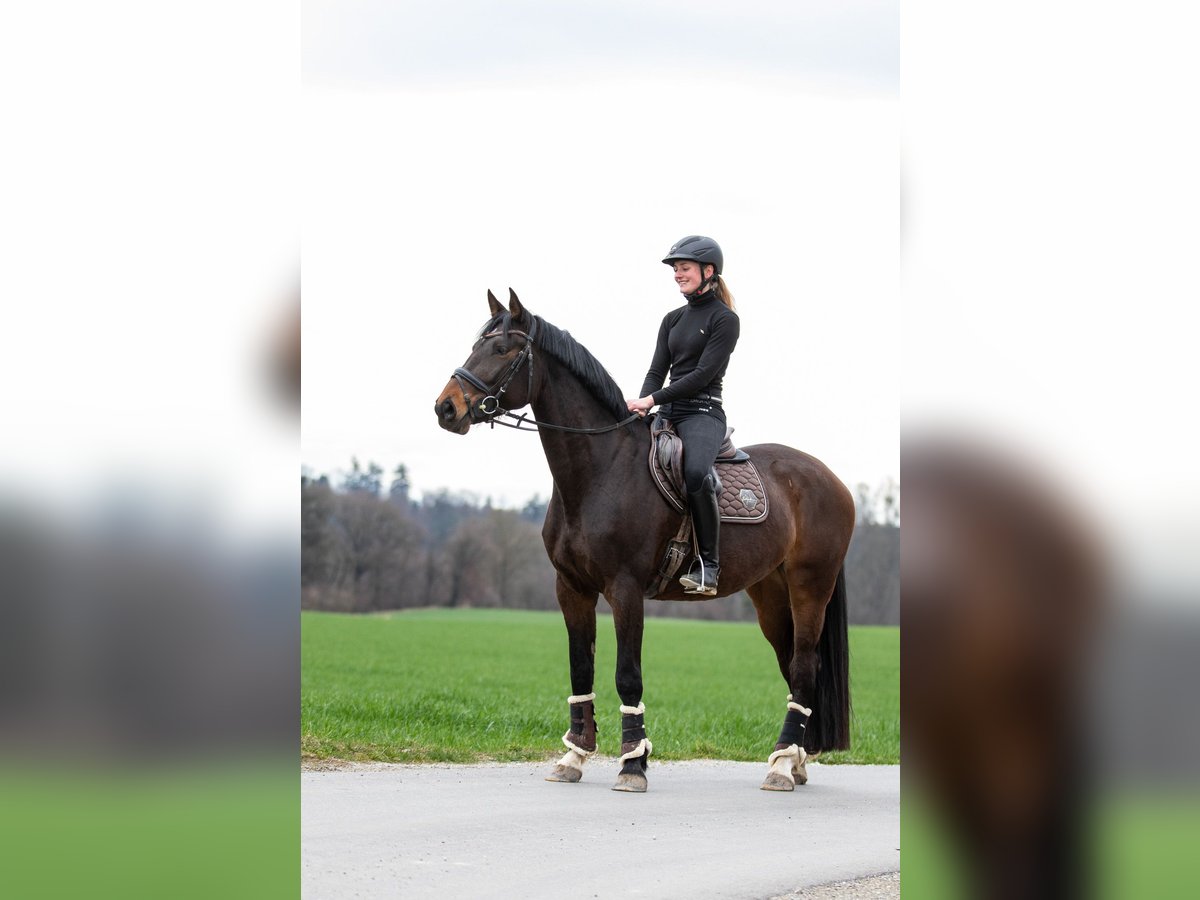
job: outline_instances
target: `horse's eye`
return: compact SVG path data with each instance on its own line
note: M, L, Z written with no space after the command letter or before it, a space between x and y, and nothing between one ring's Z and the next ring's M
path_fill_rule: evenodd
M497 355L501 355L505 354L508 350L507 346L502 343L497 343L494 347L494 351Z

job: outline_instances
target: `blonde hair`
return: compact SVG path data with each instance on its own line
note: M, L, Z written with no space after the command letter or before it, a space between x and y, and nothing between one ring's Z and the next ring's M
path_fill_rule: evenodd
M717 293L718 298L731 310L737 311L733 296L722 276L718 274L714 279L713 284L711 289Z

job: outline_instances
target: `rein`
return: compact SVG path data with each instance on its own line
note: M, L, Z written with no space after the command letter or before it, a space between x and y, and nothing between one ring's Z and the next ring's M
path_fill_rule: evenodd
M625 419L604 427L592 428L583 428L559 425L528 419L528 412L518 415L506 410L501 414L516 421L516 425L501 421L495 417L489 420L490 426L500 425L522 431L536 431L541 428L545 428L573 433L586 434L599 434L615 430L624 426L639 418L638 414L634 413ZM533 425L533 428L523 427L525 425Z
M621 428L639 418L636 412L627 418L605 427L585 428L560 425L528 419L528 413L516 414L501 406L500 402L510 383L524 364L528 361L529 394L532 394L533 364L533 346L538 322L535 318L529 333L513 329L507 333L526 338L522 349L503 374L494 389L465 367L455 368L453 377L462 392L464 401L475 425L486 421L493 429L496 424L522 431L537 431L543 428L579 434L601 434ZM471 403L464 381L484 392L485 396L476 403ZM483 340L501 335L501 329L482 335ZM500 415L515 420L516 424L500 421Z

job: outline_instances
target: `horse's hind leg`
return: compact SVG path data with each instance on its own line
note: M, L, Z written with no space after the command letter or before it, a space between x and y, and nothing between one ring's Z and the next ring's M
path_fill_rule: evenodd
M760 628L775 652L780 670L785 682L789 682L789 671L792 657L793 629L792 615L786 580L781 569L777 569L761 581L748 587L747 591L755 607Z
M567 629L571 678L571 695L568 699L572 724L562 739L568 750L547 777L547 781L573 783L581 781L584 761L596 750L596 728L594 714L594 670L597 592L590 593L575 591L558 576L556 591Z
M781 567L771 573L767 578L746 589L755 606L761 630L774 649L782 676L791 689L795 631L788 583ZM807 773L800 753L790 754L791 742L781 746L785 752L778 755L772 753L771 768L761 789L777 791L792 791L797 783L807 783ZM777 741L776 751L782 749ZM789 693L789 705L793 696Z
M834 733L848 721L848 698L845 710L839 709L830 690L818 697L818 670L821 665L821 647L845 643L844 588L837 568L796 565L784 568L792 615L793 625L791 661L786 674L790 691L783 727L769 760L771 769L762 788L769 790L793 790L789 782L806 784L806 745L817 750L838 745L839 740ZM839 585L841 635L830 635L826 644L822 644L827 608ZM844 681L843 674L836 671L844 661L844 652L834 660L833 670L824 675L829 685L833 680ZM814 707L823 701L830 707L819 712L820 721L810 722ZM819 726L806 736L810 724Z

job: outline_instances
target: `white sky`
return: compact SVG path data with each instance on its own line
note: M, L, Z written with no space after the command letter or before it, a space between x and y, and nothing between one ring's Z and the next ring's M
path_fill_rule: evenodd
M314 3L306 7L306 86L303 185L304 390L302 461L316 473L338 474L354 456L391 468L403 461L417 493L445 487L516 506L552 487L537 437L479 427L463 438L438 429L432 405L454 367L462 364L485 313L488 287L504 298L511 285L528 308L581 339L632 397L643 382L661 315L681 302L661 256L684 233L708 233L720 242L744 327L725 381L726 407L739 444L782 441L822 457L847 484L899 475L899 109L887 47L888 5L858 3L841 15L773 11L714 44L710 28L700 54L668 41L661 53L614 40L611 28L544 20L542 42L528 43L526 55L495 56L506 35L482 42L487 21L458 33L439 12L417 23L441 52L403 31L394 55L372 53L391 26L340 23L310 38L309 25L330 14ZM817 31L848 49L823 69L803 54L789 58L787 37L811 41ZM672 29L670 4L616 10L637 20L622 35ZM864 12L882 11L882 21L854 29ZM720 8L700 3L697 13L716 21ZM714 111L712 127L700 128L703 108ZM570 60L555 38L570 34ZM357 15L374 15L376 7L360 3Z

